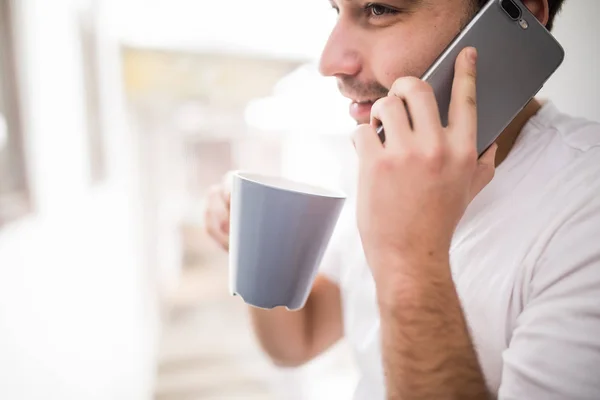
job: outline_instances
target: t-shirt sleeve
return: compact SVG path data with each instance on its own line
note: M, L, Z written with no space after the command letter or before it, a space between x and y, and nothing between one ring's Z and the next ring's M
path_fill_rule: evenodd
M589 204L567 223L556 231L539 258L529 287L530 292L522 313L518 318L508 349L503 353L504 365L498 399L591 400L600 399L600 200Z

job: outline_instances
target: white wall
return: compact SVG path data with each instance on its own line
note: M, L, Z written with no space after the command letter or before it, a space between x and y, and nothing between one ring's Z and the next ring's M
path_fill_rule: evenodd
M15 21L21 65L27 153L35 210L29 217L0 231L0 399L20 400L49 399L73 400L92 399L130 400L151 398L158 326L151 276L144 268L138 210L134 144L123 122L117 48L108 36L104 36L105 71L102 84L104 101L106 105L109 180L100 186L90 186L82 91L79 47L74 22L74 0L16 0Z
M562 110L571 114L600 121L600 42L600 25L597 20L600 15L600 0L566 0L562 14L558 16L553 33L565 49L566 55L564 63L546 85L540 93L541 97L549 98Z

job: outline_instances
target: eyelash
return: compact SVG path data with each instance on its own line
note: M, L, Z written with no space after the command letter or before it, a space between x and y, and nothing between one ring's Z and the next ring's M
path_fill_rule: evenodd
M368 3L362 8L368 18L376 18L374 19L382 18L399 14L400 11L384 5L376 3ZM383 13L379 15L372 13L375 7L382 8ZM339 15L339 8L332 3L332 7Z
M364 10L367 15L367 17L372 18L382 18L399 14L399 11L390 7L381 4L375 3L369 3L365 5ZM383 13L378 15L373 12L376 7L381 9Z

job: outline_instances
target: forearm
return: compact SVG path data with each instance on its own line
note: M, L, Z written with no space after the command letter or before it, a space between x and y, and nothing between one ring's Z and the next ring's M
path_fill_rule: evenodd
M341 301L339 291L336 285L324 278L318 277L304 308L297 311L290 311L281 307L270 310L266 310L250 307L250 315L255 334L262 348L276 365L294 367L305 363L324 351L342 337Z
M306 334L307 318L307 310L290 311L284 308L279 307L271 310L265 310L252 307L249 307L252 325L256 336L263 350L272 359L275 364L282 366L296 366L303 363L307 352L308 342L308 338Z
M449 265L435 266L434 272L424 273L424 265L411 265L410 268L400 267L414 272L395 282L382 284L378 290L381 319L382 349L388 399L488 399L486 385L451 276Z

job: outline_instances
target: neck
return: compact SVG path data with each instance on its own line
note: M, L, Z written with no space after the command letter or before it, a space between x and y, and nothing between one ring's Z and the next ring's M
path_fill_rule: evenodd
M506 159L512 149L514 144L526 123L539 111L542 105L538 100L533 98L513 120L505 130L501 133L496 142L498 146L495 163L497 167Z

